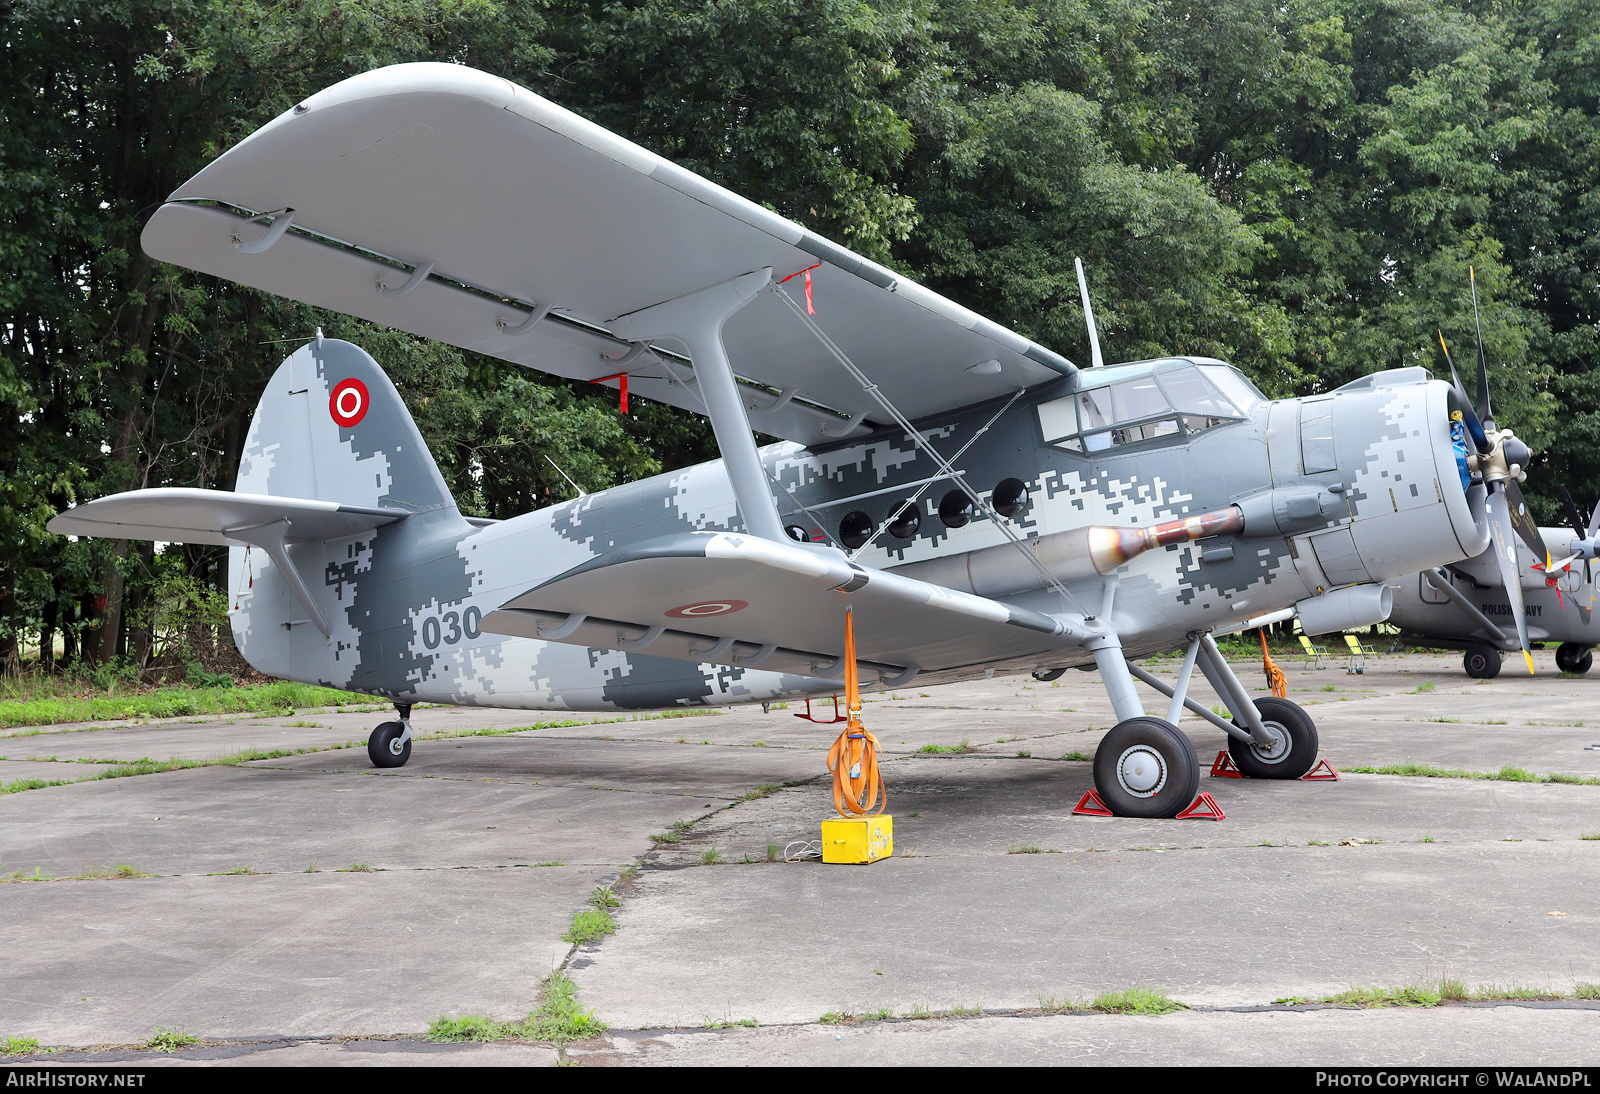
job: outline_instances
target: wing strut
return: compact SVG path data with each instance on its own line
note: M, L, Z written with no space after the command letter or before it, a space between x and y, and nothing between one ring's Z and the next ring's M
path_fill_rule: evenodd
M630 313L610 323L612 334L637 344L664 337L679 339L688 347L696 378L748 534L769 540L782 542L786 537L754 439L722 339L723 324L772 280L770 266L698 291Z

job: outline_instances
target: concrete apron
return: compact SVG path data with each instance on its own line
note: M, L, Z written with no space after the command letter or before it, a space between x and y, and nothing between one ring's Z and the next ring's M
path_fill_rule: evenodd
M1230 816L1223 823L1104 821L1068 816L1091 777L1088 764L1052 758L1092 750L1111 717L1095 678L1072 672L1054 687L1011 678L876 698L866 716L886 748L898 857L873 867L725 863L815 835L831 804L821 782L742 802L745 792L818 774L836 727L808 725L782 710L539 730L513 736L418 742L408 768L378 775L360 748L0 796L0 856L6 870L61 877L128 863L159 878L0 885L0 939L8 955L0 1030L53 1044L132 1043L165 1025L215 1038L415 1033L442 1012L519 1017L535 1005L538 979L568 953L558 937L587 893L650 851L649 833L708 815L682 844L660 846L626 895L618 934L575 955L571 968L585 1004L619 1028L728 1021L809 1022L827 1011L1037 1007L1038 1000L1157 985L1190 1004L1233 1005L1438 979L1571 990L1574 981L1598 981L1595 885L1600 787L1365 776L1323 785L1204 779ZM1227 1028L1354 1062L1339 1039L1392 1028L1396 1050L1422 1036L1437 1063L1493 1045L1474 1022L1536 1022L1554 1041L1516 1035L1525 1062L1568 1062L1596 1028L1593 1012L1455 1008L1440 1011L1252 1015L1213 1011L1153 1019L1080 1016L611 1036L594 1062L738 1062L740 1057L805 1060L846 1038L860 1054L934 1062L918 1030L942 1029L977 1060L1102 1059L1113 1040L1130 1063L1193 1034L1198 1059L1229 1062ZM1509 762L1543 773L1600 774L1600 730L1577 727L1599 681L1511 677L1472 685L1451 658L1380 658L1363 677L1289 668L1292 698L1307 704L1336 765L1411 761L1492 771ZM32 770L143 750L136 732L52 733L48 754L5 747ZM238 729L221 722L162 727L186 754L224 755ZM254 1056L357 1063L411 1054L404 1041L385 1052L331 1054L308 1045L266 1045ZM480 711L437 711L435 729L471 728ZM1222 737L1185 720L1207 761ZM922 744L956 745L965 737L973 753L919 755ZM266 874L207 877L244 865ZM334 873L355 862L381 872ZM725 864L700 865L713 847Z

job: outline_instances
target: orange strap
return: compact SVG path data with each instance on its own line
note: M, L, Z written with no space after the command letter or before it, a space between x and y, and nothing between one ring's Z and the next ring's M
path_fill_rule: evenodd
M1278 698L1287 698L1287 681L1285 675L1272 659L1269 652L1264 627L1258 630L1263 652L1263 667L1271 693Z
M878 741L862 724L860 719L861 707L853 630L853 609L847 609L845 651L847 724L828 754L828 769L833 773L833 790L836 809L839 815L881 813L887 804L887 791L880 778L877 757Z

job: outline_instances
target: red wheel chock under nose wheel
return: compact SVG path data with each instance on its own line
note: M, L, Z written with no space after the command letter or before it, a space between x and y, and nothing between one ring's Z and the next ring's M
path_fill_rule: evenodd
M1244 778L1243 773L1233 762L1230 752L1224 750L1219 752L1209 773L1211 777Z

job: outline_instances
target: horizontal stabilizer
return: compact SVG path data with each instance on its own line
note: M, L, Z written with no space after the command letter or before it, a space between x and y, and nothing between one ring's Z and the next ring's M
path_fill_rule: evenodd
M892 683L904 684L915 674L1044 653L1067 644L1068 625L1042 613L853 564L832 549L723 533L681 533L625 547L571 570L511 600L483 619L486 631L712 663L831 677L843 672L844 609L853 603L858 663Z
M289 544L347 537L374 529L408 516L405 510L351 506L315 499L289 498L190 488L159 488L120 493L82 504L51 518L46 527L56 534L222 545L253 543L259 538L249 533L267 526L283 525L282 541Z

